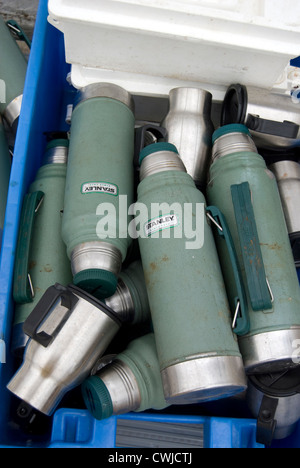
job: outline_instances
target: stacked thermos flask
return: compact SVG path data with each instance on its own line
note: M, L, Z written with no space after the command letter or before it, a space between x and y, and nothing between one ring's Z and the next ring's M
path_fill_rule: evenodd
M27 269L23 266L25 298L16 293L17 310L15 324L16 342L21 339L17 324L23 323L22 344L25 335L29 338L25 348L16 345L15 351L22 352L23 364L7 386L14 394L44 414L51 415L67 392L80 385L86 406L98 420L130 411L161 410L171 405L193 405L245 395L258 422L258 436L262 439L286 436L300 417L300 411L294 410L294 421L279 407L296 394L295 385L300 368L295 345L300 341L300 291L290 239L295 230L293 222L289 232L277 181L284 187L281 167L268 169L246 125L234 123L215 129L211 119L212 95L205 90L194 88L177 88L170 91L168 113L160 124L163 131L161 139L150 135L136 145L137 137L133 95L115 84L97 83L78 91L74 104L69 138L48 143L43 166L29 192L36 219L30 223L31 247L27 246ZM124 348L105 360L105 354L118 334L137 324L146 324L144 334L134 337ZM137 188L135 182L135 147L140 147ZM52 233L46 228L47 210L56 221ZM34 294L33 289L39 282L38 268L44 273L39 295ZM38 250L38 237L44 226L43 244ZM29 201L22 210L26 219ZM20 275L15 274L15 285L19 284ZM19 242L21 253L23 236L21 232Z

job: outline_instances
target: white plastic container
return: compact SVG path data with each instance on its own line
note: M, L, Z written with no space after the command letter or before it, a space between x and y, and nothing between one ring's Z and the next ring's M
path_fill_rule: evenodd
M124 87L131 93L155 96L166 96L172 88L180 86L194 86L203 87L212 93L215 100L222 100L227 86L233 82L286 92L287 75L291 72L288 62L299 55L300 31L300 3L291 0L86 0L49 0L49 22L64 33L66 48L66 61L72 65L71 81L78 88L97 81L109 81Z

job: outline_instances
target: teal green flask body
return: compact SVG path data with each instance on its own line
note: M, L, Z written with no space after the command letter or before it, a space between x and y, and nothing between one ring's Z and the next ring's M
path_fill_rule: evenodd
M1 247L2 235L3 233L5 216L7 200L9 185L10 174L11 168L11 158L9 152L8 145L3 124L0 116L0 249Z
M300 290L279 193L274 175L267 168L263 159L257 152L248 130L242 126L225 126L215 133L214 151L215 159L210 170L210 179L207 190L208 203L217 205L227 220L236 250L247 297L247 305L249 317L249 332L238 338L247 373L277 371L299 364L294 358L295 346L300 337ZM233 275L227 252L219 237L217 241L222 268L230 303L236 294Z
M78 103L75 107L72 117L70 146L65 197L65 207L63 219L63 236L71 262L74 283L91 293L103 298L113 295L117 286L117 278L131 242L128 232L129 217L128 208L133 202L134 181L133 176L134 133L135 121L131 96L125 90L114 85L99 84L89 86L79 94Z
M70 262L67 256L66 247L61 237L62 215L64 207L64 196L67 166L67 146L62 146L65 142L57 141L50 144L45 154L45 164L39 169L35 180L31 185L24 202L20 229L16 259L13 291L16 304L14 324L12 349L16 355L22 355L28 337L23 333L23 324L47 289L58 282L65 286L72 282L72 276Z
M187 173L173 146L166 144L158 144L147 147L144 151L146 156L141 163L141 181L138 187L138 212L135 217L136 227L140 230L139 243L159 361L166 400L172 404L187 404L224 398L244 390L246 385L242 360L237 341L231 326L232 321L212 231L205 213L206 203L204 196L196 188L193 180Z
M16 42L11 35L9 29L1 17L0 18L0 44L1 42L0 56L0 112L7 121L11 127L13 127L20 113L23 92L27 69L27 62Z
M87 379L82 385L82 393L86 406L93 416L98 420L105 419L114 415L118 415L127 413L131 411L140 412L151 409L158 410L162 410L169 406L165 399L164 395L157 354L154 333L149 334L136 339L129 344L126 350L116 356L113 361L102 369L95 375Z

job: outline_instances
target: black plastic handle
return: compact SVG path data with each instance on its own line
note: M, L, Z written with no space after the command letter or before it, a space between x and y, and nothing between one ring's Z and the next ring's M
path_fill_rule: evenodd
M74 307L79 300L77 296L72 293L69 289L57 284L47 289L47 290L31 313L25 321L23 327L24 333L43 346L46 347L53 341L68 319L72 312ZM43 331L38 333L39 328L50 312L52 308L59 299L61 300L61 305L67 308L68 310L63 319L52 334L50 335Z
M136 129L135 132L135 148L134 163L135 167L139 167L139 159L140 153L144 147L149 144L146 138L149 138L149 134L151 134L159 141L165 141L167 133L167 131L164 127L148 124L143 126Z

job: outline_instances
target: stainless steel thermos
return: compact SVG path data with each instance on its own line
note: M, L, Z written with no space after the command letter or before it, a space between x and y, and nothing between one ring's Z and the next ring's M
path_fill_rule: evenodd
M246 384L243 364L236 337L232 330L232 321L221 271L209 219L205 215L205 198L197 188L191 176L187 174L184 166L175 146L168 143L157 143L145 147L140 154L140 183L138 187L137 212L135 220L139 234L139 244L149 301L165 397L168 404L185 404L211 400L231 396L246 389Z
M0 112L15 133L21 109L23 95L23 91L27 70L27 62L16 42L11 35L12 34L0 15L0 41L1 45L0 56Z
M37 410L47 415L51 415L63 397L68 391L81 384L88 376L99 358L104 352L121 327L121 322L111 309L85 291L73 285L67 287L57 284L48 289L24 323L24 332L30 337L25 350L23 364L9 383L7 387L13 394L30 405Z
M129 215L127 207L133 203L134 187L133 161L134 155L134 130L135 124L133 99L127 91L113 84L101 83L91 85L79 91L72 114L70 144L62 232L71 264L74 283L88 291L104 298L111 296L115 293L119 274L131 240L128 234Z
M38 170L35 180L31 185L23 203L23 207L21 215L19 235L16 254L13 290L13 295L16 305L12 341L12 349L15 354L22 356L28 337L23 331L23 324L48 288L57 282L65 286L72 282L71 266L61 234L64 205L64 199L69 142L67 138L55 138L47 144L41 168Z
M247 306L249 314L249 331L239 337L239 345L247 373L258 373L278 372L298 365L300 360L294 359L295 345L300 338L300 289L280 197L275 177L271 171L267 169L264 159L259 155L249 131L244 125L230 125L219 128L215 133L213 139L213 162L210 169L210 176L207 192L209 203L216 205L226 218L236 250L247 297ZM234 279L227 252L218 237L219 256L230 301L235 294Z
M169 94L169 110L161 125L167 130L166 141L175 145L188 173L199 187L204 189L207 182L208 171L211 160L211 155L212 145L211 141L214 130L214 126L211 118L212 100L212 96L209 92L199 88L194 88L183 87L172 89Z
M91 376L82 383L82 392L85 403L89 411L96 419L101 420L109 417L113 415L118 415L127 413L131 411L139 412L151 409L159 410L164 409L169 405L165 401L157 354L154 333L140 337L131 342L123 352L115 356L110 363L103 368L95 375Z
M299 162L288 160L284 160L273 163L268 167L274 174L276 178L278 186L282 204L291 244L296 267L300 267L300 215L299 211L300 189L300 166Z

